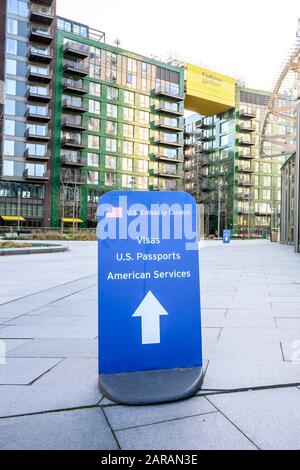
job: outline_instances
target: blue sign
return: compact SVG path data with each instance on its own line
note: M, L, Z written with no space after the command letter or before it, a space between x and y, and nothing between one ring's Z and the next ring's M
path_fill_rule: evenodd
M145 373L152 371L196 370L202 374L202 359L199 258L197 227L197 210L195 201L188 193L144 192L111 192L104 195L100 200L98 212L99 264L99 373L102 378L116 374Z
M231 230L224 230L223 233L223 243L226 244L230 244L231 240Z

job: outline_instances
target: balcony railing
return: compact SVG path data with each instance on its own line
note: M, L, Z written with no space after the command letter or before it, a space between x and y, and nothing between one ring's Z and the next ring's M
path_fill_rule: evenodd
M184 142L183 139L171 140L166 139L163 135L160 136L154 139L154 143L158 145L164 145L174 147L182 147L184 146Z
M181 155L175 156L169 156L159 152L160 153L155 154L156 159L159 160L168 162L172 162L179 163L183 162L183 156Z
M54 37L54 34L52 28L49 28L41 26L32 25L30 29L30 40L32 41L36 41L40 43L49 44L51 43Z
M41 107L39 108L44 110L41 112L38 107L28 107L26 111L25 116L26 117L28 121L49 122L51 118L52 113L50 109L47 107Z
M84 77L88 75L89 71L89 67L84 64L85 63L80 62L68 61L64 61L64 71L67 72L71 73L75 75L83 76Z
M86 177L80 174L75 174L67 171L67 172L61 174L61 180L64 184L79 185L83 185L87 183L87 181Z
M62 122L62 127L65 128L74 129L78 130L83 131L87 129L87 125L84 123L82 118L80 117L82 116L73 116L69 115L71 116L63 117Z
M169 120L161 118L157 118L154 122L155 127L159 129L167 129L177 131L183 131L183 127L181 127L178 121L179 120L176 120L173 122Z
M77 156L63 155L61 157L61 165L64 166L69 166L84 167L85 165L84 159L82 158L80 153L79 152Z
M239 145L248 146L255 146L256 143L254 139L250 139L246 137L248 136L239 135L238 141L239 143Z
M159 86L161 87L157 87L154 91L154 93L156 96L160 96L168 98L174 100L179 101L183 101L184 99L184 94L179 92L178 90L172 90L171 88L167 87Z
M32 81L41 83L45 83L49 84L52 79L52 77L49 70L47 69L43 70L42 68L37 68L33 66L29 66L27 74L27 78Z
M32 3L31 2L29 15L30 21L35 22L39 22L47 24L51 24L54 19L54 10L50 7Z
M76 94L83 95L88 93L88 87L83 84L85 83L81 80L74 80L70 78L64 78L63 81L63 89L66 91Z
M256 129L255 124L251 121L250 120L248 121L240 122L239 126L240 132L252 133L256 131Z
M48 90L45 92L38 89L33 88L29 87L27 92L26 95L26 96L29 100L41 102L47 102L51 101L52 95L51 91L49 90Z
M49 141L51 136L51 132L47 129L42 133L38 133L38 131L36 130L31 129L27 129L25 133L25 136L26 140L38 141L47 142Z
M254 109L248 108L250 109L244 109L240 110L240 119L247 120L252 120L256 118L256 111Z
M82 102L73 99L67 98L63 100L62 108L66 110L75 111L83 113L88 111L88 106L81 101Z
M68 41L64 46L64 54L70 56L83 59L89 57L89 46L86 45L81 43L72 41Z
M182 116L184 115L184 111L182 106L178 107L179 106L173 107L169 106L163 102L161 102L155 106L155 110L158 112L162 113L169 114L177 116Z
M173 178L178 179L183 178L183 172L181 172L176 169L174 171L172 170L167 169L163 168L159 168L155 170L154 171L154 175L168 178Z
M50 178L50 171L46 171L42 174L33 174L28 169L24 171L23 175L24 179L31 181L47 182Z
M36 62L47 63L47 64L51 62L53 58L53 54L51 49L38 48L38 47L31 46L29 49L28 54L29 59Z
M63 147L67 147L84 149L86 145L82 139L74 137L70 137L64 136L61 140L61 144Z
M41 155L39 154L33 153L28 149L26 149L24 153L24 157L26 160L35 161L48 161L50 158L50 154L46 153Z

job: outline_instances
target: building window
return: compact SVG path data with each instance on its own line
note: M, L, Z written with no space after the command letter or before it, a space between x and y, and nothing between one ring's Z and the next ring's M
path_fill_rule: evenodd
M6 50L7 54L16 55L17 55L17 41L15 39L7 38L6 45Z
M110 100L118 100L118 98L119 90L117 88L108 86L107 89L107 99Z
M134 177L130 175L122 175L122 187L125 188L133 188L134 184Z
M106 133L108 134L117 135L118 133L118 124L115 122L111 121L107 121L106 124Z
M132 122L134 122L134 109L128 108L124 108L124 120Z
M100 115L101 111L101 105L99 101L93 100L89 100L89 111L90 113Z
M88 120L88 130L92 132L99 132L100 130L100 120L98 118L94 118L90 117Z
M3 175L6 176L14 176L14 163L13 161L5 160L3 162Z
M107 105L107 116L110 117L117 118L118 116L118 107L116 105L108 104Z
M126 137L133 138L134 136L134 127L133 125L125 124L123 126L123 136Z
M149 113L144 111L140 111L139 114L139 122L142 124L148 125L149 123Z
M17 61L12 59L7 59L6 62L6 73L12 75L17 75Z
M148 157L149 155L149 146L144 144L138 144L138 155L141 156Z
M99 173L94 171L88 171L87 183L91 185L98 185L99 181Z
M106 173L105 176L105 186L112 187L116 186L116 174L112 173Z
M90 82L89 87L89 91L90 95L96 96L99 97L101 96L101 84L93 82Z
M144 95L140 95L140 107L147 108L149 108L150 104L150 98L148 96Z
M92 149L96 149L99 150L100 146L100 137L96 136L90 135L88 137L88 147Z
M123 144L123 152L124 154L133 155L134 153L134 143L132 142L124 141Z
M148 172L148 161L144 160L138 160L138 173L147 174Z
M105 163L106 169L116 170L117 168L117 160L115 156L111 156L107 155L106 158Z
M19 0L8 0L8 12L15 15L19 16L28 17L29 10L28 7L28 3L27 1Z
M128 91L124 91L124 101L125 103L130 105L134 105L135 99L135 93L133 92Z
M140 126L139 131L139 138L140 140L144 140L148 141L149 139L149 129L147 128L141 128Z
M117 140L113 139L106 139L106 151L111 152L116 152L117 150Z
M15 152L15 142L13 141L8 140L4 140L3 147L3 151L4 155L10 156L14 156Z
M18 35L18 24L17 20L9 18L7 20L7 33L10 34L14 35Z
M123 171L132 172L133 170L133 160L128 158L123 158L122 161L122 169Z

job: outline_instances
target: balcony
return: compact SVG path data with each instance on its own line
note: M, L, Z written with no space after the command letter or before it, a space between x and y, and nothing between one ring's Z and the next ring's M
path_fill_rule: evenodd
M40 133L42 134L37 133L37 132L30 129L27 129L25 133L25 139L28 141L47 142L50 140L51 134L49 130L47 129L45 133Z
M84 149L86 146L82 139L74 137L68 137L64 136L66 137L62 137L61 141L61 145L63 148L67 148Z
M182 172L178 172L176 168L174 171L171 171L163 168L159 168L161 169L154 170L154 175L157 176L166 178L179 179L183 178L183 174Z
M84 85L83 81L81 80L74 80L70 78L64 78L63 81L63 89L64 91L78 95L84 95L88 93L88 87Z
M83 131L87 130L87 125L84 124L82 119L81 116L75 116L69 115L71 116L65 117L62 120L62 128L64 129L68 129L73 130Z
M155 158L160 161L170 162L177 163L182 163L183 161L183 157L181 156L174 157L170 157L166 155L161 153L157 153L156 155L155 153Z
M61 158L61 164L62 166L79 167L84 167L85 165L84 159L81 156L80 152L79 151L76 157L74 157L67 155L62 155Z
M253 193L244 193L242 194L238 194L237 198L238 198L239 201L250 201L255 199L255 197Z
M173 141L165 140L164 136L163 135L159 137L154 139L154 143L157 145L163 145L173 147L177 147L177 148L185 146L183 140L179 139L176 140L178 141Z
M203 133L202 134L200 137L200 138L203 142L207 142L215 139L215 134L211 134Z
M250 181L245 180L241 179L239 180L238 181L238 186L243 187L249 188L254 187L254 183L253 183Z
M47 171L40 175L38 174L32 175L34 174L29 173L29 170L25 170L23 174L24 179L28 181L35 182L46 183L50 178L50 171Z
M52 76L50 74L49 70L43 70L42 68L38 68L30 65L27 74L27 76L28 80L36 82L48 84L52 80Z
M252 133L256 132L256 128L254 123L251 121L243 121L245 122L240 122L238 131L240 132L247 133Z
M54 10L50 7L31 3L29 14L29 16L30 22L37 23L41 23L49 25L51 25L53 20L54 20Z
M29 150L30 149L26 149L24 153L24 158L29 161L45 162L49 160L50 159L50 155L47 153L43 155L39 155L30 153Z
M34 101L44 103L48 103L51 101L52 95L49 89L45 93L43 90L43 92L38 89L35 89L33 86L32 88L30 87L27 92L26 95L27 99L30 101Z
M153 185L153 190L156 191L177 191L179 190L179 186L177 182L174 181L174 184L165 184L165 181L160 181L154 184Z
M64 46L64 52L65 56L75 57L77 59L84 59L89 57L89 46L88 46L84 44L72 41L68 41Z
M28 54L28 58L33 61L48 64L52 62L53 56L51 49L45 49L31 46L29 49Z
M62 106L63 110L69 111L73 111L81 113L87 112L88 110L88 106L83 103L83 101L79 101L67 98L63 101L63 102Z
M64 72L66 73L70 73L73 75L84 77L86 77L87 76L89 72L89 68L84 63L80 62L68 61L64 61Z
M183 131L183 128L179 126L179 124L177 121L177 125L174 121L174 126L171 121L166 121L168 120L157 118L154 122L154 126L158 129L163 129L176 131L181 132Z
M27 120L27 121L40 122L49 122L52 114L48 107L40 107L40 111L39 112L39 107L28 107L25 116Z
M76 174L70 171L71 172L67 171L66 172L61 174L61 180L63 183L64 184L69 185L67 184L74 185L82 185L86 184L86 177L80 174Z
M246 152L240 150L238 153L238 158L241 160L254 160L255 158L255 157L250 150Z
M239 135L238 142L240 146L247 146L252 147L250 146L255 146L256 143L254 139L249 139L248 136Z
M166 106L167 105L163 102L160 103L155 106L155 111L166 114L168 114L181 117L182 116L184 115L184 111L182 108Z
M245 120L252 120L256 118L256 112L254 110L248 109L244 109L240 111L239 116L240 114L240 119Z
M202 120L199 126L199 128L203 130L207 130L215 126L215 122L213 120L209 121Z
M33 3L38 4L45 6L52 6L54 0L29 0Z
M153 92L156 96L161 97L162 97L177 101L184 101L184 94L181 94L177 91L173 91L164 87L157 87Z
M254 173L254 169L251 167L244 167L240 166L239 168L238 166L238 173L243 174L252 174Z
M34 25L36 26L31 26L29 35L30 41L35 42L41 43L49 45L52 41L54 38L54 34L52 29L51 28L47 28L40 26Z

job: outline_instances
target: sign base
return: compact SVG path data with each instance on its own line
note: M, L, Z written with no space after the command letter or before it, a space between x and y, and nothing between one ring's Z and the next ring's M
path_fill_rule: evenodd
M99 380L99 387L102 394L107 398L116 403L124 405L146 405L172 402L189 398L195 395L202 387L204 376L203 367L197 367L195 368L152 371L105 375L100 375Z

